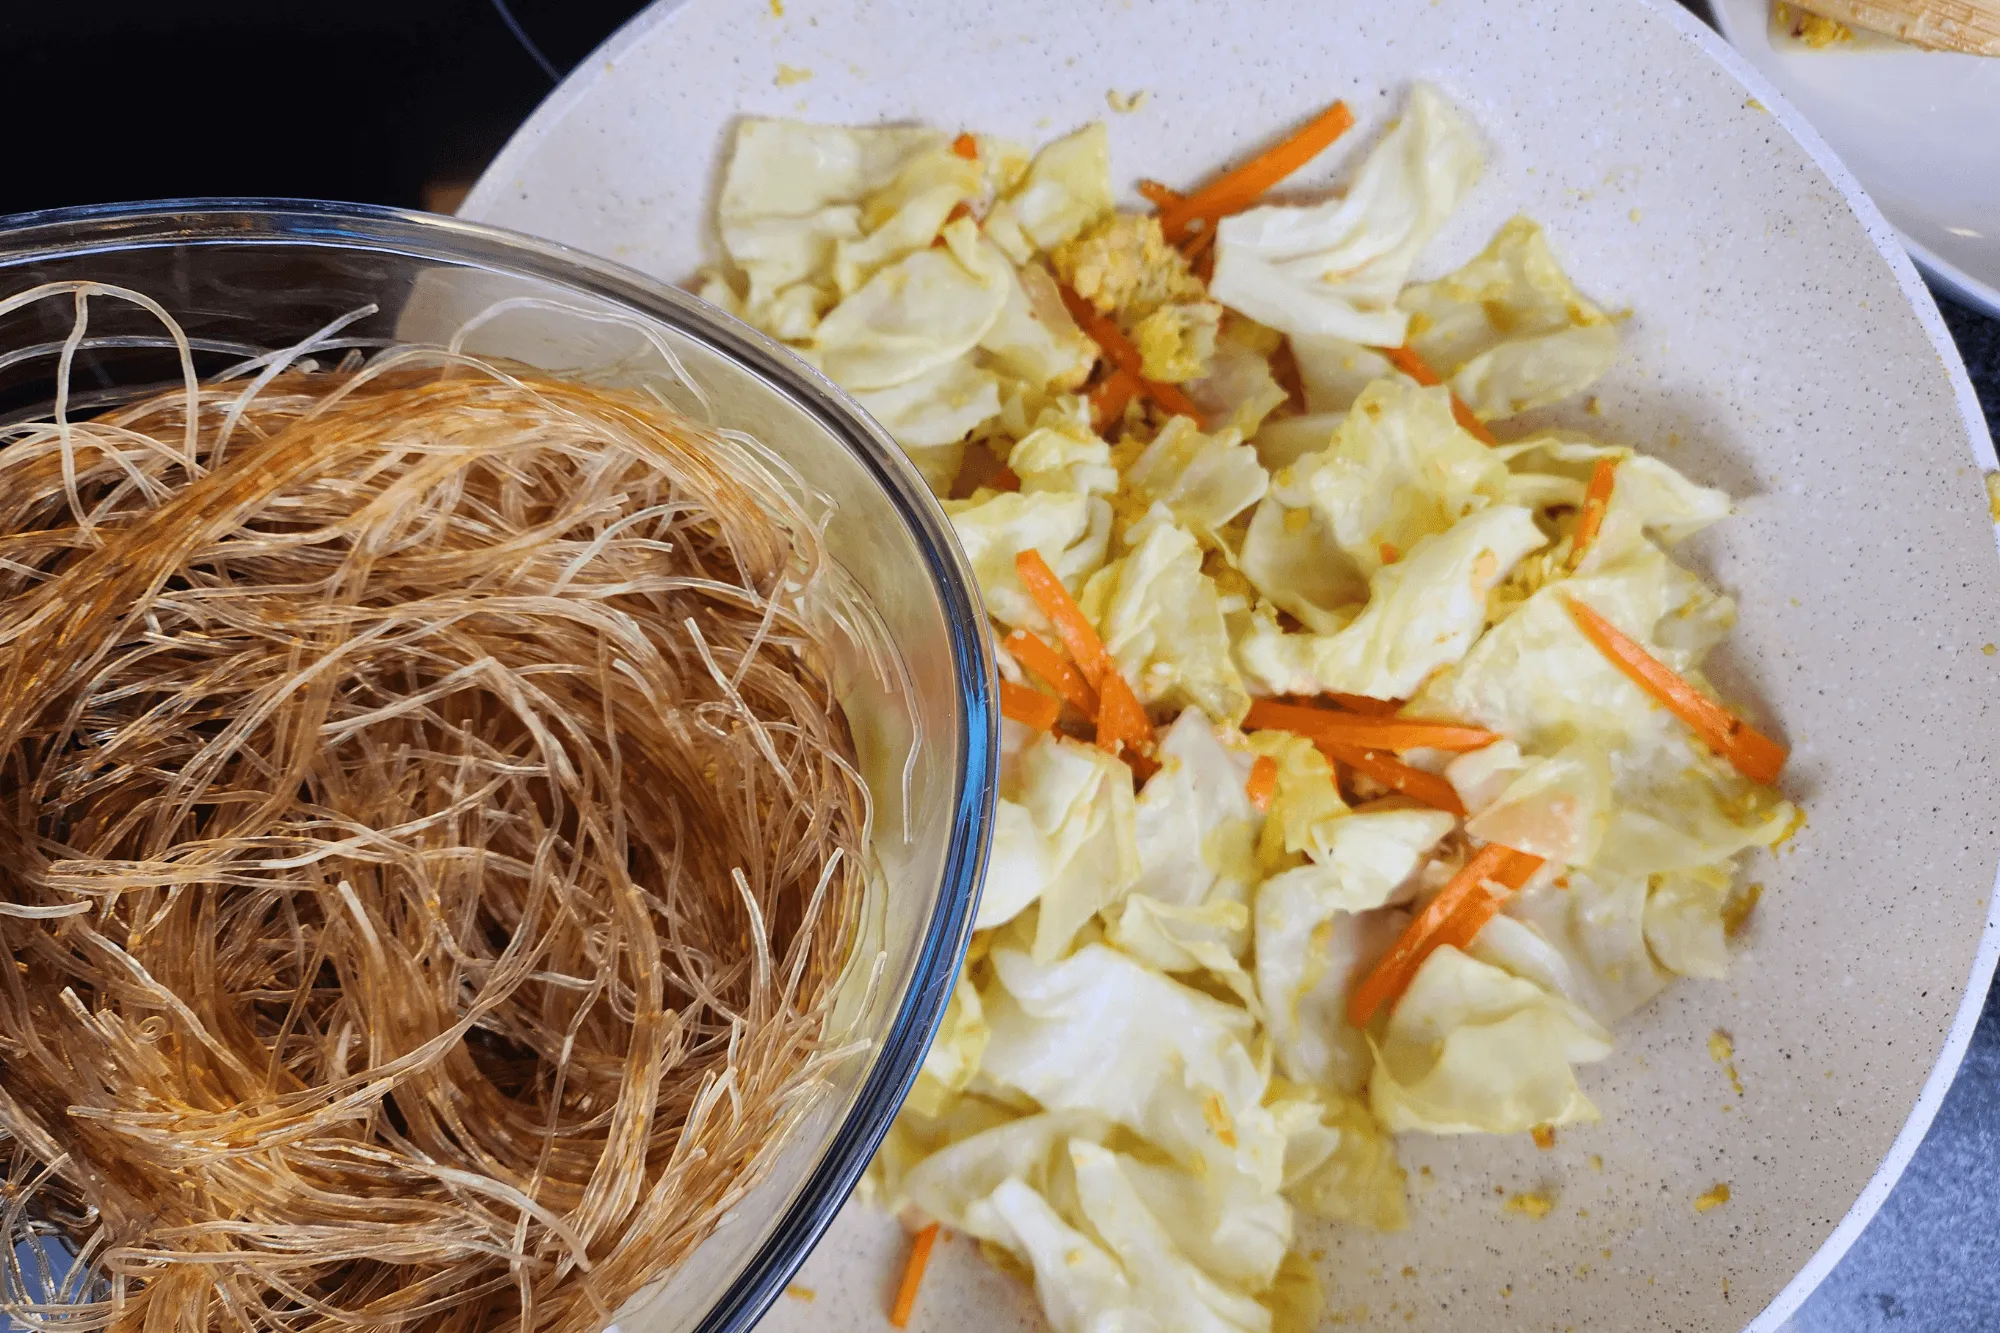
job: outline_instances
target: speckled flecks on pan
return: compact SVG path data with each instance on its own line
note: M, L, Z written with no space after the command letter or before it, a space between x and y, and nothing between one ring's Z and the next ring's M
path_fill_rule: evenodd
M1948 1042L1968 976L1993 964L1980 947L2000 849L2000 655L2000 574L1980 471L1993 463L1983 432L1969 445L1968 392L1937 318L1871 207L1865 220L1778 114L1716 57L1721 45L1676 10L1632 0L1364 0L1343 4L1020 0L1004 5L878 0L698 0L648 11L558 93L486 175L465 211L681 279L703 260L719 147L740 112L850 122L916 119L1039 140L1099 117L1110 124L1115 174L1189 183L1340 95L1360 113L1359 143L1379 131L1412 75L1437 81L1475 116L1491 140L1489 173L1426 267L1454 266L1512 211L1540 218L1580 285L1607 308L1631 308L1623 360L1598 393L1602 413L1556 419L1652 451L1742 499L1701 560L1741 601L1741 624L1719 675L1796 747L1788 785L1812 817L1790 848L1752 872L1767 888L1730 981L1683 983L1624 1027L1616 1055L1583 1074L1604 1123L1564 1130L1551 1152L1521 1140L1407 1140L1414 1226L1390 1238L1328 1228L1313 1236L1339 1326L1389 1330L1729 1330L1749 1325L1813 1258L1879 1173ZM815 1298L780 1297L766 1327L879 1333L901 1245L894 1223L852 1204L797 1279ZM959 1241L941 1245L912 1328L967 1333L1040 1326L1031 1298ZM1504 1208L1506 1195L1539 1189L1555 1202L1540 1222ZM1708 1046L1715 1029L1729 1032L1740 1092ZM1352 144L1300 183L1324 188L1353 157ZM688 1325L664 1314L625 1321L628 1333ZM1729 1202L1698 1212L1695 1200L1726 1181ZM1106 102L1141 90L1151 95L1126 114Z

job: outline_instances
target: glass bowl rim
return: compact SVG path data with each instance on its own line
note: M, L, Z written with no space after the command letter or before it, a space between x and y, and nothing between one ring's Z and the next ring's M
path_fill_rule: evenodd
M976 582L938 501L898 445L843 391L776 341L693 295L624 265L574 248L487 224L386 206L288 198L218 197L106 203L0 215L0 274L40 261L137 250L184 247L301 245L390 253L443 264L515 272L621 305L708 344L832 432L885 491L921 552L950 643L960 725L952 823L931 920L918 945L909 983L877 1047L871 1067L817 1161L760 1245L700 1320L693 1333L734 1333L749 1328L775 1300L851 1194L911 1087L947 1004L970 937L990 842L999 740L993 651Z

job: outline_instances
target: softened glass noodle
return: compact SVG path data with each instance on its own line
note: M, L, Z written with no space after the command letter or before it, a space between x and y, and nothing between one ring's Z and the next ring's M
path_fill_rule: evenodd
M792 477L756 442L689 422L644 393L595 387L440 348L391 347L357 368L343 318L298 346L197 384L181 331L182 386L80 421L68 405L0 433L0 937L13 962L0 985L0 1123L10 1155L2 1310L24 1324L79 1330L591 1329L689 1252L748 1188L844 1051L826 1021L863 914L870 809L835 686L834 641L876 649ZM78 314L60 368L87 342L89 300L140 295L72 282L0 303L68 295ZM337 370L301 370L313 350L346 356Z

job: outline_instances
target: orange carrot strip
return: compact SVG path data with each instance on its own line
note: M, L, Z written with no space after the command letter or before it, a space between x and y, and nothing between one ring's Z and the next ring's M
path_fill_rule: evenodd
M1067 286L1060 286L1059 291L1066 307L1081 330L1097 344L1104 356L1113 366L1137 379L1141 390L1171 414L1187 416L1201 424L1200 413L1178 386L1154 381L1143 377L1143 358L1118 325Z
M1153 747L1151 722L1130 686L1115 668L1105 670L1101 683L1101 707L1099 711L1096 737L1099 748L1115 755L1122 755L1150 762Z
M1398 998L1432 951L1443 943L1467 944L1497 909L1499 899L1486 886L1488 881L1498 881L1508 892L1521 886L1541 865L1541 860L1496 843L1488 843L1473 856L1410 924L1349 996L1347 1018L1355 1028L1365 1028L1382 1007Z
M1188 251L1194 276L1206 287L1213 281L1216 258L1215 246L1211 242L1191 246Z
M1392 363L1394 367L1424 387L1435 387L1443 383L1442 379L1415 350L1406 345L1401 347L1375 349ZM1498 442L1485 425L1454 392L1452 396L1452 410L1455 422L1468 433L1489 446L1495 446Z
M889 1318L890 1325L898 1329L906 1328L910 1319L921 1282L940 1229L938 1223L931 1223L918 1232L913 1241L910 1253L901 1277Z
M1729 760L1745 776L1766 786L1776 782L1787 758L1786 749L1700 692L1590 606L1574 597L1565 597L1567 609L1583 634L1614 666L1692 728L1706 744Z
M1122 369L1116 369L1091 393L1090 402L1094 426L1101 431L1123 417L1127 403L1141 391L1142 385L1140 378Z
M970 204L962 200L955 204L948 214L946 221L946 225L970 216L972 211Z
M1422 804L1462 817L1466 812L1455 788L1444 778L1409 765L1380 750L1337 742L1315 739L1316 746L1327 756Z
M1247 208L1269 189L1306 164L1351 128L1355 120L1344 102L1336 101L1288 138L1161 211L1162 231L1171 243L1181 240L1195 220L1205 221L1210 231L1221 217Z
M1258 755L1253 764L1246 785L1246 795L1255 809L1260 812L1267 811L1275 792L1278 770L1277 762L1270 755Z
M1160 182L1143 178L1137 185L1138 193L1158 209L1164 209L1179 203L1184 197L1180 192Z
M1038 551L1031 548L1019 553L1016 558L1017 572L1024 586L1041 611L1053 624L1058 636L1088 683L1102 694L1107 690L1105 679L1117 675L1109 655L1097 633Z
M1577 567L1598 535L1613 492L1617 463L1612 457L1602 457L1594 464L1575 528L1569 562L1572 569Z
M1016 555L1016 567L1023 584L1044 614L1049 618L1084 679L1098 691L1097 742L1101 749L1128 758L1142 782L1152 771L1152 733L1150 720L1095 630L1040 554L1031 548Z
M1055 698L1028 687L1003 680L999 684L1001 716L1039 731L1052 729L1060 715L1061 702Z
M1498 911L1504 900L1504 895L1496 896L1491 891L1470 896L1436 932L1432 948L1446 944L1462 949L1467 948ZM1499 871L1489 876L1489 882L1500 884L1510 891L1518 891L1543 866L1542 858L1509 849L1509 858Z
M961 134L952 142L951 150L954 154L964 159L977 161L978 157L977 139L969 131Z
M1464 430L1482 443L1490 447L1497 447L1499 442L1489 429L1454 392L1451 402L1454 421Z
M1436 387L1442 383L1441 378L1415 350L1406 345L1392 348L1385 347L1376 349L1398 370L1423 387Z
M1476 727L1448 723L1343 713L1264 699L1253 700L1243 725L1247 729L1282 729L1311 739L1384 750L1428 748L1462 753L1483 748L1499 739L1495 733Z
M1003 646L1021 665L1047 682L1084 715L1094 720L1098 715L1100 704L1098 694L1075 667L1062 659L1055 649L1039 636L1024 630L1014 630L1003 640Z

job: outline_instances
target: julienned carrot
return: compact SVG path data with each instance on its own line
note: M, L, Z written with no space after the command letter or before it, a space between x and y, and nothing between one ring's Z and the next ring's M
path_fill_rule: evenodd
M1448 723L1354 714L1259 699L1253 701L1243 724L1246 729L1280 729L1313 739L1383 750L1435 749L1461 753L1481 749L1501 738L1482 728Z
M1162 229L1167 241L1178 243L1198 219L1211 231L1220 218L1250 207L1268 190L1300 168L1334 142L1354 124L1353 116L1344 102L1336 101L1288 138L1159 212Z
M1785 748L1703 694L1587 604L1574 597L1565 597L1566 608L1583 634L1618 669L1692 728L1709 746L1729 760L1745 777L1767 786L1776 783L1788 755Z
M1171 414L1187 416L1201 424L1200 413L1193 403L1178 386L1147 379L1143 374L1143 358L1118 325L1067 286L1059 286L1058 290L1067 309L1081 330L1097 344L1105 358L1117 369L1137 379L1140 389Z
M1105 672L1101 685L1101 704L1097 721L1097 745L1108 753L1133 758L1147 764L1151 762L1152 734L1150 719L1122 674L1113 667Z
M1397 369L1424 387L1435 387L1443 383L1442 379L1414 349L1406 346L1375 349ZM1455 422L1465 431L1489 446L1496 446L1498 442L1485 425L1454 392L1451 399L1452 412Z
M1052 623L1058 636L1086 681L1103 695L1105 675L1116 673L1110 657L1095 629L1038 551L1030 548L1017 554L1015 563L1020 580L1041 611Z
M1464 430L1482 443L1490 447L1497 447L1499 442L1484 423L1472 411L1469 406L1454 393L1451 400L1452 412L1456 423Z
M1423 387L1436 387L1442 383L1441 378L1413 348L1406 345L1397 347L1387 347L1375 349L1390 362L1393 367Z
M1499 901L1486 886L1489 881L1497 881L1510 891L1519 887L1540 867L1540 859L1491 842L1471 858L1416 917L1350 995L1347 1008L1348 1021L1356 1028L1365 1028L1380 1009L1400 996L1425 960L1441 943L1458 942L1462 926L1457 919L1470 908L1464 924L1469 924L1482 908L1469 906L1481 899L1487 900L1486 917L1477 921L1482 927ZM1470 943L1471 935L1463 935L1463 943Z
M978 148L976 139L971 133L967 132L959 135L952 143L951 150L954 154L964 159L977 161L978 155Z
M1140 378L1118 367L1096 387L1090 396L1093 424L1101 431L1122 417L1129 402L1140 393L1143 386Z
M1324 740L1315 740L1316 746L1327 756L1422 804L1462 817L1466 812L1455 788L1444 778L1404 763L1382 750Z
M1468 948L1488 922L1498 913L1504 898L1489 892L1472 894L1433 935L1431 949L1447 944L1462 950ZM1509 891L1518 891L1542 866L1543 858L1511 850L1509 859L1487 882L1500 884Z
M1052 729L1060 715L1060 700L1028 687L1003 680L999 683L1000 711L1002 716L1038 731Z
M1246 783L1246 794L1253 807L1260 813L1267 811L1275 792L1278 770L1277 762L1270 755L1259 755L1254 761Z
M910 1253L901 1277L889 1318L890 1325L898 1329L906 1328L912 1313L923 1275L940 1229L938 1223L931 1223L918 1232L913 1241Z
M1617 460L1607 456L1596 461L1589 479L1573 536L1569 562L1571 569L1576 568L1598 536L1614 488Z
M1101 707L1098 695L1078 669L1067 662L1041 637L1028 631L1018 629L1008 634L1002 645L1024 667L1044 680L1085 716L1095 720Z
M1138 184L1137 189L1141 196L1154 205L1155 209L1164 209L1179 203L1184 197L1180 192L1160 182L1143 178Z

